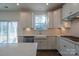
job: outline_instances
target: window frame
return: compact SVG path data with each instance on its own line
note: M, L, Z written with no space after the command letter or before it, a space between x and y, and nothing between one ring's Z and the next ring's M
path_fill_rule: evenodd
M17 22L17 44L18 42L18 21L16 20L0 20L0 22L7 22L7 26L9 23L10 22ZM12 43L8 43L8 26L7 27L7 43L6 44L14 44ZM6 43L0 43L0 44L4 44Z
M32 27L34 30L38 30L35 28L35 16L38 15L45 15L47 19L46 22L47 27L44 29L42 30L47 30L49 25L49 23L48 12L34 12L36 13L32 13Z

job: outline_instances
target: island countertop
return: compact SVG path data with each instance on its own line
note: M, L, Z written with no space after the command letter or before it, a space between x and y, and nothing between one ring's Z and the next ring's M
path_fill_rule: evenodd
M0 44L0 56L36 56L37 48L37 43L19 43L15 44Z

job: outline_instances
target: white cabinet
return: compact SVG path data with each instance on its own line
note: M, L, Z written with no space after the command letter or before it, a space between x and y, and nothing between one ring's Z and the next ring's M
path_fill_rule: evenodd
M47 39L33 39L35 40L33 41L38 43L38 45L37 49L47 49L48 48L47 45Z
M45 49L43 50L47 49L51 49L49 50L56 49L56 41L55 37L49 36L45 39L39 39L35 38L34 41L35 42L39 43L38 44L38 48L37 49L41 50Z
M62 19L63 19L67 18L70 14L69 15L70 12L70 8L68 4L65 4L62 9Z
M75 54L79 56L79 45L76 45L76 51L78 52Z
M60 37L57 37L57 44L56 48L59 52L60 50Z
M61 25L61 13L62 9L60 8L61 9L56 9L58 10L48 12L49 25L48 29L49 28L59 28Z
M64 5L62 9L62 19L67 20L67 17L78 12L79 10L79 4L77 3L68 3L64 4Z
M56 9L58 10L53 11L53 24L54 28L60 28L61 26L61 9Z
M49 11L51 12L48 12L48 18L49 24L48 28L53 28L53 11Z
M53 37L51 36L47 38L48 40L47 39L48 43L48 48L46 49L56 49L56 45L57 41L56 42L56 37Z
M77 52L75 48L75 44L67 40L70 40L66 38L61 38L63 37L59 38L59 47L61 47L57 50L59 51L61 55L67 56L71 56L76 55L76 51Z

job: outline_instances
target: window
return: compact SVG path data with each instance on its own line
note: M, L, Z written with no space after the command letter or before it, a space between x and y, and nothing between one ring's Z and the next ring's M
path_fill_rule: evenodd
M11 22L1 21L0 24L0 43L17 43L17 22Z
M48 27L48 22L47 15L41 14L43 15L34 15L34 20L33 18L34 22L34 29L39 31L46 30Z

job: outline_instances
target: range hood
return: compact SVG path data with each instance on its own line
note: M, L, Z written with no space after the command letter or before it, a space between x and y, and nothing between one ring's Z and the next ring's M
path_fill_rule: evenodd
M79 19L79 12L75 13L67 17L67 19L73 21L75 19Z

